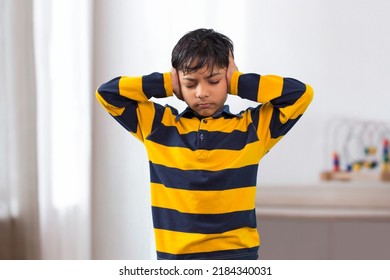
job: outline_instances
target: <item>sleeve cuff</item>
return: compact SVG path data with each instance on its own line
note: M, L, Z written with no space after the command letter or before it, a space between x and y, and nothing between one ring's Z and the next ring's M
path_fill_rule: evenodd
M238 95L238 85L239 77L242 73L238 71L235 71L232 75L230 82L230 84L229 93L233 95Z
M172 83L171 73L169 72L165 72L167 73L163 73L164 81L164 87L166 92L166 96L168 97L173 96L173 92Z

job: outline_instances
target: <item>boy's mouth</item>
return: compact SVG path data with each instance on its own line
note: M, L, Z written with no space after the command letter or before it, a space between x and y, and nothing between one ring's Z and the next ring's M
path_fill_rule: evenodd
M212 106L212 104L210 103L202 103L197 105L199 106L199 107L203 109L206 109Z

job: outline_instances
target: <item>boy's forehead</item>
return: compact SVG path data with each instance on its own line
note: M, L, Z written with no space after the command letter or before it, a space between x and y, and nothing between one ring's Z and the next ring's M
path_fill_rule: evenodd
M202 76L209 77L214 76L221 73L226 68L221 68L217 66L215 66L212 68L206 65L206 66L196 70L187 72L179 71L182 73L183 77L196 76Z
M182 67L179 67L180 71L181 69L184 74L199 73L203 73L208 72L212 73L219 70L220 69L222 69L220 64L218 64L215 57L204 57L194 56L183 63Z

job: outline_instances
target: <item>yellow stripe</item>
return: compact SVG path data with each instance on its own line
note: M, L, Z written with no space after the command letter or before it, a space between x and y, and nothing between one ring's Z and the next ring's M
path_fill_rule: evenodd
M190 119L186 118L181 118L179 122L177 121L176 120L176 116L172 114L171 110L165 110L161 123L165 126L175 126L179 132L181 134L185 134L193 131L197 131L199 127L200 123L199 119L195 117Z
M151 183L152 195L152 206L177 210L183 213L200 214L218 214L239 211L250 210L255 208L255 203L256 187L246 187L237 189L216 191L198 191L178 189L168 188L161 184Z
M173 96L172 82L171 73L169 72L163 74L164 84L164 86L167 97L172 96Z
M242 74L242 73L238 71L234 71L236 72L233 72L230 82L230 86L229 93L233 95L237 95L238 93L238 86L239 76L243 75Z
M152 102L146 101L148 102L139 102L138 105L137 113L138 121L137 133L136 137L140 139L142 141L144 141L144 138L148 136L151 132L153 124L153 122L155 114L155 108Z
M218 149L209 151L207 150L201 150L193 151L187 148L177 147L169 147L147 140L144 142L148 152L149 160L154 163L174 168L178 168L184 170L203 170L216 171L228 168L237 168L257 164L263 155L264 151L257 141L247 145L241 150L232 150Z
M273 75L266 75L260 77L258 95L258 101L262 103L265 103L277 97L281 96L282 91L283 87L283 77L281 77Z
M223 118L214 118L210 117L202 119L207 121L207 123L204 122L195 117L190 119L186 118L181 118L179 122L174 117L170 112L170 110L166 110L166 112L163 117L162 122L163 126L175 126L180 134L184 134L195 131L198 131L198 129L205 129L211 132L215 131L219 132L230 133L234 131L239 131L246 132L251 121L249 118L250 114L249 112L243 114L242 118L233 118L228 121Z
M271 137L270 129L269 128L272 116L272 113L274 109L273 105L270 103L267 103L263 104L260 110L259 121L257 130L260 141L265 145L266 143Z
M142 77L123 77L119 80L119 84L118 86L120 95L136 101L147 101L148 99L145 95L142 90Z
M157 251L173 254L184 254L204 252L210 252L224 250L230 250L246 248L251 248L259 245L260 242L257 230L256 228L243 228L230 231L220 234L205 234L189 233L169 231L170 230L155 229L156 247Z
M269 128L274 108L271 103L265 103L260 110L259 123L258 130L258 136L263 146L264 151L266 152L270 150L275 144L283 138L283 136L281 136L277 138L271 138L271 133Z

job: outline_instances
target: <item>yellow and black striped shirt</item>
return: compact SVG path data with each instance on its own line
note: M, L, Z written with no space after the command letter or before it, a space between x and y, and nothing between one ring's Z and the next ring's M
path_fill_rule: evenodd
M179 115L176 109L149 101L150 97L161 98L173 95L170 73L158 73L137 77L118 77L100 86L96 93L97 98L106 110L124 127L144 143L149 157L151 189L151 202L157 254L158 259L222 259L249 258L257 256L260 240L257 230L255 208L255 199L258 165L261 158L284 136L299 119L312 100L313 92L311 87L294 79L270 75L244 74L237 71L232 76L229 93L260 103L257 107L245 110L238 114L230 113L227 106L215 116L200 118L188 108Z

